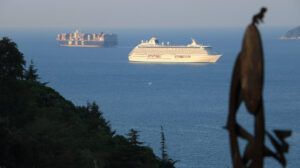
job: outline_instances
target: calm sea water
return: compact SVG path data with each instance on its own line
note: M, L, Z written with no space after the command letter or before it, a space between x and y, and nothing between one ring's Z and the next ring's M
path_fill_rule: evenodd
M49 86L54 88L66 98L72 101L77 105L84 105L89 101L96 101L104 113L105 118L109 120L113 128L120 134L124 135L132 128L140 131L140 140L153 148L156 154L160 156L160 125L164 127L168 155L175 160L179 160L175 167L182 168L221 168L227 165L231 166L231 161L228 132L221 128L226 122L228 111L229 92L231 75L235 58L240 49L244 28L217 28L213 29L148 29L144 30L134 29L114 29L108 30L104 29L84 30L86 32L113 32L119 34L119 45L114 48L69 48L59 47L55 40L57 33L72 31L72 29L49 30L43 29L1 29L0 37L7 36L17 43L27 61L33 60L37 68L42 82L49 81ZM300 41L284 41L277 39L289 29L282 28L262 28L265 59L265 75L264 96L266 123L266 129L270 131L274 129L293 129L292 137L287 139L290 145L290 152L286 155L288 162L288 167L292 168L300 166L300 129L299 125L300 115ZM195 38L199 43L209 44L223 55L217 63L213 64L162 64L132 63L128 62L128 52L142 40L147 40L154 36L165 42L170 41L171 44L185 44L190 43L190 37ZM253 133L253 119L242 106L238 115L239 122ZM274 160L267 159L264 166L270 168L281 166Z

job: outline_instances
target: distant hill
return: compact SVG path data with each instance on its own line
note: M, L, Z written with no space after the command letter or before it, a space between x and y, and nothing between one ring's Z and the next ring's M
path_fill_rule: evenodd
M291 31L289 31L279 39L283 40L290 39L291 39L295 40L293 39L297 39L300 40L300 26L299 26L295 28L290 30Z

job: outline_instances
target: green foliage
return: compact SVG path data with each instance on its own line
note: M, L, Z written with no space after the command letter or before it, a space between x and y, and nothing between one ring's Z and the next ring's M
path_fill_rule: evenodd
M37 70L34 66L34 64L32 60L31 61L30 65L28 69L28 70L25 71L24 75L24 79L27 80L34 81L38 81L36 80L40 78L38 76L37 74Z
M161 148L162 158L161 158L159 167L162 168L173 168L175 167L175 163L179 161L173 161L172 159L168 158L168 156L166 150L165 137L164 133L163 126L161 126Z
M132 129L130 129L129 133L127 135L129 138L128 139L131 144L135 146L137 146L143 144L143 142L140 142L138 141L139 135L138 136L139 131Z
M25 63L23 56L23 55L18 49L16 43L10 41L10 39L6 37L5 37L1 40L0 41L0 81L11 79L21 79L23 76L23 74Z
M166 163L155 156L151 148L145 146L141 146L142 143L138 141L138 131L131 129L128 139L123 136L117 135L112 130L108 121L104 119L98 105L94 102L85 106L76 106L71 102L66 100L58 93L51 88L44 85L37 81L38 78L32 62L30 69L23 74L23 67L25 64L22 54L17 50L16 44L5 38L0 43L1 70L0 91L0 167L11 168L25 168L29 167L42 168L150 168L157 168ZM24 80L20 80L25 76Z
M167 160L168 156L166 152L165 137L163 129L163 126L161 126L161 146L162 160Z

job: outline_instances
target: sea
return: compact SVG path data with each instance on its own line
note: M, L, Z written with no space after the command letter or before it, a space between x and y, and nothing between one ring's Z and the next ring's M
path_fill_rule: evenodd
M117 33L120 44L112 48L76 48L60 47L56 41L57 33L72 32L73 28L54 29L6 28L0 29L0 38L7 36L18 45L19 50L23 53L28 65L32 59L42 82L50 82L47 84L76 105L85 105L89 102L95 101L99 106L104 116L110 123L112 128L119 134L126 135L131 128L139 130L139 140L153 149L157 156L161 156L160 147L162 125L165 135L168 157L179 162L174 165L178 168L219 168L232 167L230 149L229 132L223 128L227 121L231 77L235 60L241 49L243 35L246 27L235 28L205 28L161 29L157 28L149 29L124 29L92 28L78 29L83 32L96 32ZM263 42L265 66L264 90L263 90L266 130L270 132L275 129L292 130L292 136L286 139L290 146L289 151L285 156L287 160L287 168L295 168L300 166L300 40L277 40L291 28L285 27L267 27L259 26ZM223 56L215 63L133 63L128 61L128 53L142 40L148 40L153 36L162 42L179 45L187 45L193 37L199 43L211 46ZM253 134L254 117L247 112L244 104L242 104L237 115L237 121L247 130ZM282 167L277 161L271 158L265 158L264 168L271 168ZM240 139L240 150L242 154L247 142ZM273 150L270 140L266 137L266 145Z

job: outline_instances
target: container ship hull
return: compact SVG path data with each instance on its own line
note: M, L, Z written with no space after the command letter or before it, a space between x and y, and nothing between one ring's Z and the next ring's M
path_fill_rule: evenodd
M114 43L113 41L109 42L105 41L107 42L99 41L83 41L85 42L79 41L70 41L72 42L68 41L60 41L58 42L60 46L67 47L112 47L116 45L117 45L117 44L116 40Z
M118 44L117 35L115 34L95 33L81 33L77 30L73 33L64 33L58 34L57 39L58 42L60 46L67 47L112 47Z

